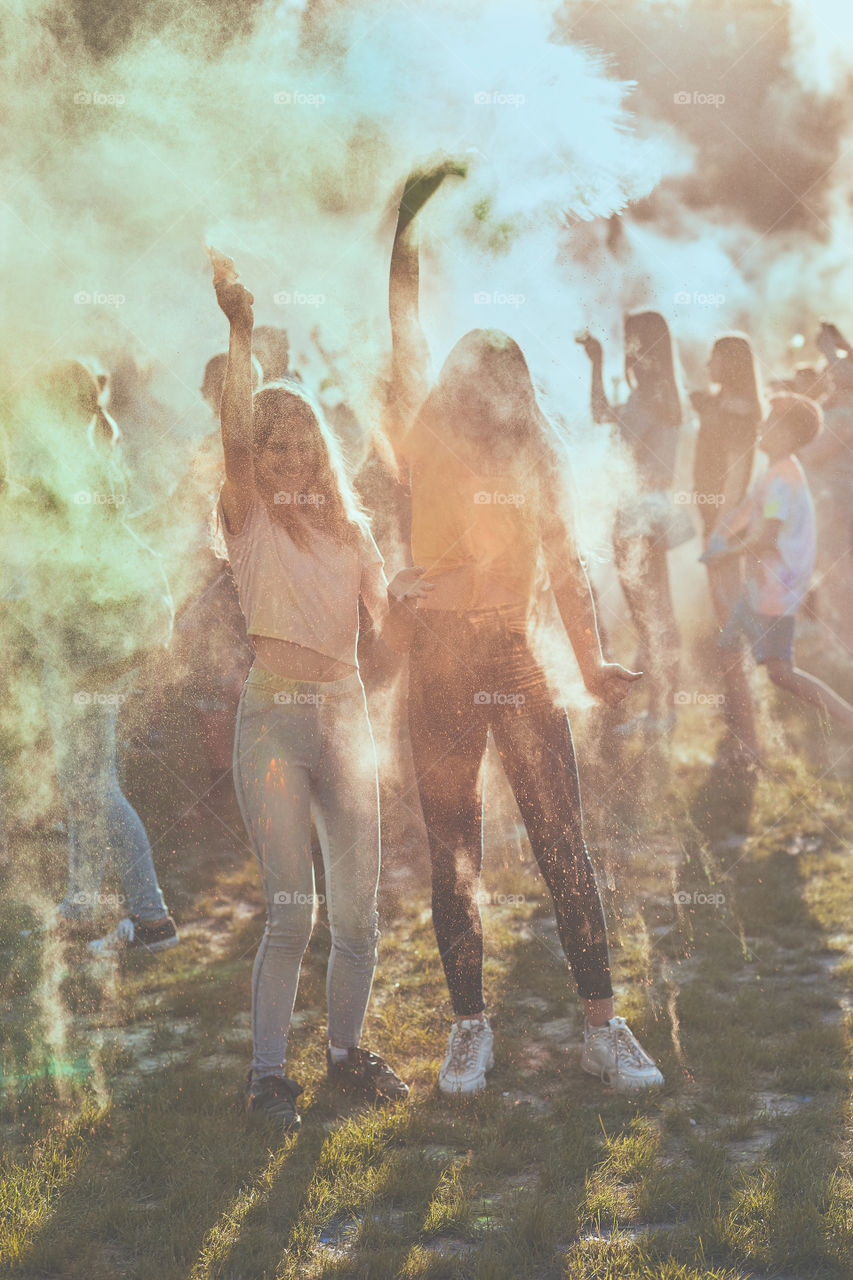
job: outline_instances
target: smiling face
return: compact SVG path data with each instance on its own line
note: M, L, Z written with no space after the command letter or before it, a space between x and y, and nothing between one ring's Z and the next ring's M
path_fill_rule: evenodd
M284 388L267 387L255 397L255 437L256 443L254 465L256 487L264 500L273 500L276 493L303 494L312 492L323 464L321 435L311 406L299 396Z

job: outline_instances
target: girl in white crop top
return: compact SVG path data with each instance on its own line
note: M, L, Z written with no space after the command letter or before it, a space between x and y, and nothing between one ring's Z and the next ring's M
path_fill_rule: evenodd
M253 967L253 1058L246 1107L288 1131L301 1123L294 1103L302 1087L284 1074L287 1038L303 953L311 935L315 897L311 839L312 812L323 852L327 906L332 942L327 979L329 1022L327 1065L330 1081L371 1101L395 1102L409 1090L380 1057L359 1045L376 960L379 851L378 784L375 749L356 658L359 600L368 609L376 631L398 650L415 602L429 590L417 567L400 571L388 587L381 558L342 467L336 443L310 398L298 387L278 382L251 393L252 296L238 281L230 259L218 265L217 300L230 322L229 356L220 409L226 476L218 506L218 517L256 657L241 696L235 735L233 773L238 802L261 871L267 906L267 926Z

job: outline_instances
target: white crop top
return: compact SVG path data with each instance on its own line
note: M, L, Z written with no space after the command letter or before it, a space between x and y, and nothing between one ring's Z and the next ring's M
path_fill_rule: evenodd
M298 547L281 524L271 520L263 500L255 493L240 534L229 533L220 497L218 513L248 633L293 642L341 662L356 664L359 594L364 596L367 607L374 615L378 603L387 601L383 560L370 533L360 548L342 546L320 530L310 527L305 547Z

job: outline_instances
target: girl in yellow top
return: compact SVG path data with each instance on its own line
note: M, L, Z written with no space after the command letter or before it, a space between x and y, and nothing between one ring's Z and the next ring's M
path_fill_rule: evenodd
M391 263L390 299L397 420L392 427L396 451L411 478L413 558L434 590L418 600L410 658L409 721L416 771L431 853L433 921L456 1018L438 1083L443 1092L473 1093L485 1087L485 1074L493 1064L493 1039L482 995L483 936L477 896L482 857L480 772L490 730L521 812L536 859L552 895L561 941L588 1014L581 1066L622 1091L662 1083L661 1073L614 1011L605 921L584 839L576 764L566 710L551 703L543 672L528 646L528 626L537 575L544 561L561 616L589 691L616 706L638 675L603 660L589 583L560 511L561 476L566 473L556 433L540 408L522 351L508 335L497 331L472 330L455 345L431 390L426 385L426 342L418 320L418 251L412 219L444 178L461 167L449 164L410 177L402 200Z

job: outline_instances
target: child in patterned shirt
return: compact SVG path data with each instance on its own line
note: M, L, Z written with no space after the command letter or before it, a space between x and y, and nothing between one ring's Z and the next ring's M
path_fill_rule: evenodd
M764 665L772 682L853 730L853 707L822 681L794 667L793 645L796 615L808 591L816 556L815 511L806 478L797 456L821 431L822 421L819 407L810 399L793 393L772 397L770 411L762 427L758 446L768 456L769 467L734 511L722 521L712 535L702 560L714 565L731 556L745 556L745 590L735 602L717 641L723 651L739 648L742 638L749 639L756 662ZM756 754L757 746L747 716L739 718L745 730L740 743L745 754Z

